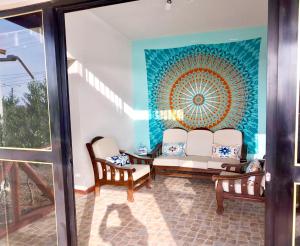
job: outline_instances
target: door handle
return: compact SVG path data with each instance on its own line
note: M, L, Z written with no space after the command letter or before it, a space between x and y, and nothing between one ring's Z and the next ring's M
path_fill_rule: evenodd
M271 181L271 173L267 172L266 175L266 181L269 182Z

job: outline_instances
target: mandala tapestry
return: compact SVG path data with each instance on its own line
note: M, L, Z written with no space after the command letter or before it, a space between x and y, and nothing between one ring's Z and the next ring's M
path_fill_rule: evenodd
M213 131L224 128L233 128L241 130L244 135L244 141L248 148L248 153L256 153L256 135L258 131L258 67L261 38L236 42L204 45L195 45L178 48L145 50L145 55L147 68L149 119L150 143L152 149L162 138L163 131L168 128L179 127L189 130L205 126Z

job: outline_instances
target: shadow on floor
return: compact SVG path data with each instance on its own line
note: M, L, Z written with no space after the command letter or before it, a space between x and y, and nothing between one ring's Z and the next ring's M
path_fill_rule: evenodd
M148 245L148 233L146 228L140 221L135 218L131 212L131 210L127 204L112 204L107 207L106 212L100 224L99 233L104 242L110 242L112 246L117 246L126 244L127 237L135 238L138 245ZM119 221L119 225L115 226L116 225L109 226L108 223L114 224L114 221L109 221L109 215L115 211L116 211L118 215ZM115 215L114 219L115 221Z

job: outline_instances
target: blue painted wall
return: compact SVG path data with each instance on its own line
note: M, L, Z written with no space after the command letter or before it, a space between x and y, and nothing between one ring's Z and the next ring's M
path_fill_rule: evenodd
M135 126L135 143L136 147L141 143L150 148L148 120L146 116L148 109L148 92L146 68L145 54L144 49L154 49L173 48L196 44L213 44L237 41L251 39L261 37L261 46L259 63L258 90L258 133L257 137L258 147L258 151L255 156L261 157L265 154L266 114L266 89L267 67L267 27L252 27L254 28L238 29L214 32L192 34L186 35L165 37L153 39L139 40L133 41L132 46L132 55L133 87L134 109L136 113Z

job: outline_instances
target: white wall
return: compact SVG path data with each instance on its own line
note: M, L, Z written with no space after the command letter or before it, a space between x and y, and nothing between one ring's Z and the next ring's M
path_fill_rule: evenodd
M90 141L94 136L111 136L116 139L121 149L132 150L134 143L134 137L133 122L130 116L130 105L132 105L131 60L131 45L128 39L89 11L80 11L66 14L66 23L67 41L68 53L77 60L69 69L69 85L73 154L74 170L75 188L80 189L85 189L94 185L93 173L91 163L85 145L85 143Z

